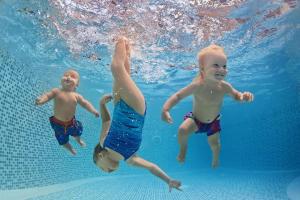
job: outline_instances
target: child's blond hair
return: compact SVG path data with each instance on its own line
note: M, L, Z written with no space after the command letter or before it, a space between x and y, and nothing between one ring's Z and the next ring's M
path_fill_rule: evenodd
M200 50L198 54L198 58L199 64L201 66L199 66L202 71L203 69L203 64L204 58L207 54L212 53L217 51L221 52L226 56L224 49L222 47L215 44L212 44Z
M199 63L200 71L193 80L194 81L195 81L201 77L203 78L203 74L202 71L204 66L203 65L204 58L207 54L212 53L218 51L222 53L226 56L224 49L222 47L215 44L212 44L202 49L198 52L198 56L197 56Z

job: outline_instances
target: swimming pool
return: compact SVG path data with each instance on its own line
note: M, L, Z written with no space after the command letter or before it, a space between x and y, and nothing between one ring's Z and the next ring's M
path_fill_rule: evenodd
M133 3L128 1L88 1L72 0L34 1L0 0L0 128L1 132L0 149L0 197L5 200L16 199L160 199L300 199L300 134L300 89L299 51L300 23L299 2L295 1L189 1L148 1L140 0ZM95 167L92 158L93 149L98 139L101 122L78 106L77 116L84 124L83 137L87 144L85 149L73 143L79 155L73 157L57 145L47 118L52 115L52 102L40 107L34 106L34 101L37 96L51 88L59 86L60 77L65 70L71 67L79 71L81 78L78 92L98 107L99 98L105 93L111 93L112 79L109 68L113 46L112 38L119 34L126 34L135 43L133 54L133 77L144 94L147 101L148 110L143 135L143 142L138 154L156 163L173 177L181 180L183 192L175 191L169 193L166 185L146 171L121 164L121 170L112 174L105 174ZM222 146L219 169L210 169L211 154L205 135L192 135L189 141L189 148L185 165L177 164L176 157L178 152L177 131L185 113L191 110L192 98L185 99L172 110L174 124L168 125L160 120L161 107L166 99L176 91L191 82L198 72L196 57L198 50L211 43L223 45L228 56L228 66L229 72L227 80L241 91L252 91L255 95L255 101L250 104L240 104L226 97L222 110L222 127L221 140Z

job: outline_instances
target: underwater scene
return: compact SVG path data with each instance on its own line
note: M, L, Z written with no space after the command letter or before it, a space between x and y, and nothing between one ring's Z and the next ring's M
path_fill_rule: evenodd
M0 0L0 200L141 200L164 199L193 200L300 200L300 41L300 1L293 0L116 0Z

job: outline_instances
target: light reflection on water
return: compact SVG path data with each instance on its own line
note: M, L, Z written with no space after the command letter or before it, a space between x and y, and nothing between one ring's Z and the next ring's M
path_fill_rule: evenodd
M223 45L228 56L229 80L236 80L236 76L241 82L254 80L252 74L260 72L260 79L269 79L268 70L252 66L264 66L263 59L285 45L289 38L283 35L292 33L289 27L293 26L293 23L284 23L284 19L294 10L297 4L297 0L263 1L249 1L237 0L229 1L223 0L217 1L205 0L164 1L146 0L128 1L106 0L52 0L46 3L31 1L17 5L13 4L17 17L9 20L17 24L20 19L31 22L38 36L32 34L32 26L22 26L22 35L13 32L6 37L14 39L18 38L23 47L19 50L27 53L17 53L21 55L27 55L47 66L47 62L54 67L74 67L95 82L105 79L110 80L109 66L110 64L114 38L120 34L129 37L133 44L132 63L133 78L141 80L147 84L153 84L157 86L170 83L178 83L185 70L188 74L184 81L193 79L198 70L196 58L197 52L203 47L211 43ZM279 69L276 73L283 73ZM9 1L4 1L9 5Z

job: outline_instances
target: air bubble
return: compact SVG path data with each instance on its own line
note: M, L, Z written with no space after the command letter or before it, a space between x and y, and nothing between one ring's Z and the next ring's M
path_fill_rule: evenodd
M152 142L156 145L162 144L161 143L161 137L157 135L152 137Z

